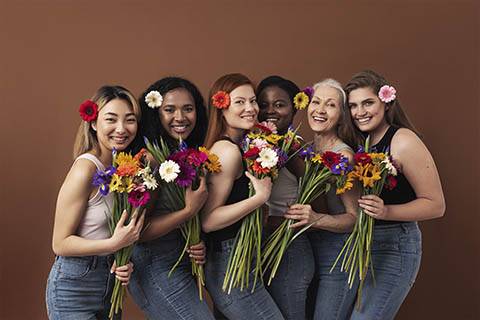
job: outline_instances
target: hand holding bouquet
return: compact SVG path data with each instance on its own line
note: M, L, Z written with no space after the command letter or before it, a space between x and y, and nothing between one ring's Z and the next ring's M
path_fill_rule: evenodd
M97 170L93 180L93 185L98 186L102 195L106 196L109 194L113 195L113 206L109 222L109 226L112 237L118 235L117 229L125 224L130 225L135 222L139 226L143 224L143 215L140 221L136 222L140 208L148 203L150 196L149 190L152 191L156 189L158 185L149 168L145 161L145 156L146 150L142 149L138 154L133 157L129 154L122 152L118 154L114 151L113 154L113 165L109 167L104 171ZM111 300L111 306L109 317L111 320L122 308L123 302L123 298L126 294L125 287L121 285L121 281L116 278ZM123 266L129 263L133 247L133 243L115 252L115 266Z
M374 276L371 254L371 248L373 237L374 218L364 213L362 209L359 209L357 219L353 230L339 254L331 269L331 272L342 257L341 270L349 273L348 282L351 289L357 274L360 282L357 297L357 307L360 307L362 289L369 267ZM396 181L394 177L398 174L387 151L383 153L369 152L369 138L367 138L364 148L361 148L354 156L355 163L353 171L350 172L344 181L346 185L357 179L363 186L363 195L380 195L384 187L391 189L396 185Z

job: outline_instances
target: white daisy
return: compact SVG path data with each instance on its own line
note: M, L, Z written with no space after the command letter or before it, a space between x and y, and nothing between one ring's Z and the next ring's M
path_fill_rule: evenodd
M260 151L259 156L256 161L260 162L261 166L264 168L271 168L275 166L278 162L278 157L277 153L273 150L269 148L265 148Z
M154 90L151 90L145 97L145 101L150 108L157 108L161 106L163 101L163 97L162 96L158 91Z
M168 183L173 181L177 178L179 173L180 173L180 169L179 165L175 162L171 160L167 160L160 165L159 172L161 178Z

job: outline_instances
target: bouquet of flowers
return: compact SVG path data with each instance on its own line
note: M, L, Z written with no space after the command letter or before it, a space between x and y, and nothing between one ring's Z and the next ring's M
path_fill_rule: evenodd
M185 207L185 188L196 184L200 176L207 172L220 172L221 166L217 156L204 147L200 147L197 149L187 147L185 143L180 143L179 150L172 152L164 141L160 137L160 146L157 142L151 143L145 138L146 147L160 165L159 170L160 177L163 182L162 187L168 200L168 206L174 210L179 210ZM171 274L182 260L189 247L200 242L201 227L199 216L195 215L180 227L181 233L185 240L185 245L177 261L173 266L169 274ZM192 273L197 279L200 300L203 300L203 291L202 289L205 284L203 266L197 264L191 258Z
M285 135L277 135L275 127L266 123L262 123L256 125L247 135L243 143L244 154L243 157L249 172L257 178L271 177L273 181L278 175L279 169L288 161L288 151L299 144L298 137L295 130L289 129ZM262 218L262 212L261 207L257 209L245 217L240 228L235 238L234 247L229 257L227 268L222 288L225 292L230 293L232 288L239 286L241 290L248 286L250 273L253 261L255 260L254 279L252 290L253 293L257 280L262 273L261 256ZM253 196L255 191L250 183L249 193L249 197Z
M373 237L374 218L364 213L362 209L359 209L357 219L353 230L344 245L333 265L330 272L332 272L339 261L343 256L341 267L342 271L348 272L348 284L352 287L357 274L360 282L357 297L357 307L360 307L362 289L369 267L374 276L371 254L371 248ZM384 153L369 152L369 136L366 140L364 148L360 148L354 157L354 169L348 174L347 178L344 182L348 184L357 179L363 186L363 195L380 195L384 187L391 189L396 186L396 180L397 170L393 164L387 149Z
M128 224L132 217L137 216L141 207L147 204L150 199L150 192L157 188L158 184L145 160L146 149L142 149L139 153L134 156L123 152L113 152L113 165L109 167L104 171L98 170L93 178L93 184L98 187L102 195L105 196L109 194L113 194L113 206L109 222L110 233L113 234L114 230L124 211L129 213L125 223ZM123 299L126 293L125 286L122 286L120 281L116 278L111 300L111 307L109 315L110 319L122 309ZM123 266L129 262L133 248L133 244L114 253L116 266Z
M300 156L304 159L305 165L305 171L303 176L299 180L299 186L297 200L295 203L304 204L310 203L323 193L327 192L330 188L330 183L333 177L336 179L338 184L342 184L347 174L352 169L347 158L339 153L327 151L322 154L315 154L310 146L301 151ZM262 265L265 271L271 268L268 284L270 284L276 273L284 255L288 247L293 241L296 238L314 224L314 222L295 232L290 226L296 221L289 219L285 219L282 223L270 236L267 240L262 253Z

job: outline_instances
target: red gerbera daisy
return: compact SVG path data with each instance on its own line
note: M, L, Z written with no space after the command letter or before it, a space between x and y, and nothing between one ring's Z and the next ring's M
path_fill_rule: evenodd
M331 168L340 162L341 156L340 154L333 152L329 151L325 151L321 156L323 164L329 168Z
M229 107L230 103L230 98L228 93L224 91L219 91L213 95L212 98L212 105L219 109L225 109Z
M260 153L260 149L256 147L252 147L254 148L250 148L247 152L244 153L244 158L246 159L250 158L254 158Z
M354 159L355 163L358 163L362 165L365 165L372 162L371 157L367 154L369 153L361 152L357 152L356 154L355 152Z
M96 120L98 113L98 108L97 104L90 100L87 100L81 104L79 108L79 112L81 117L84 121L89 122Z

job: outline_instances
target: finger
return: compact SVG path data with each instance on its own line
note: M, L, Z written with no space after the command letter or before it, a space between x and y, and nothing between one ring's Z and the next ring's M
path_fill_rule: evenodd
M373 206L377 206L378 202L377 202L373 200L368 200L360 199L358 200L359 204L363 204Z
M142 214L138 220L135 226L135 232L140 232L142 230L144 223L145 219L145 215L143 212Z
M378 201L382 199L375 195L364 195L360 198L366 200L373 200L378 202Z
M194 260L196 264L201 265L205 264L205 259L203 258L201 259L196 259Z
M128 283L129 279L128 275L127 277L123 276L116 275L116 278L123 283L126 282Z
M288 208L291 209L301 209L305 207L305 205L303 204L293 204Z
M284 217L285 219L300 220L299 215L291 214L285 214Z
M203 241L199 242L198 244L192 245L188 248L191 250L193 250L204 249L205 247L205 245Z
M138 207L136 207L133 211L133 212L131 216L130 223L133 223L133 226L136 222L136 218L137 219L140 208Z
M202 191L206 189L206 178L205 176L201 176L200 178L200 182L198 190L199 189L203 190Z
M307 220L303 220L299 221L290 225L290 228L297 228L303 226L307 224Z
M128 214L126 210L124 210L118 222L116 228L124 226L126 219L128 215Z
M114 261L110 270L110 273L114 273L116 268L116 261Z
M245 170L245 174L248 179L250 179L250 181L254 181L252 180L256 179L250 172L246 171Z
M368 211L372 213L372 215L373 213L374 215L377 210L377 208L376 207L364 204L360 204L359 206L363 209Z

